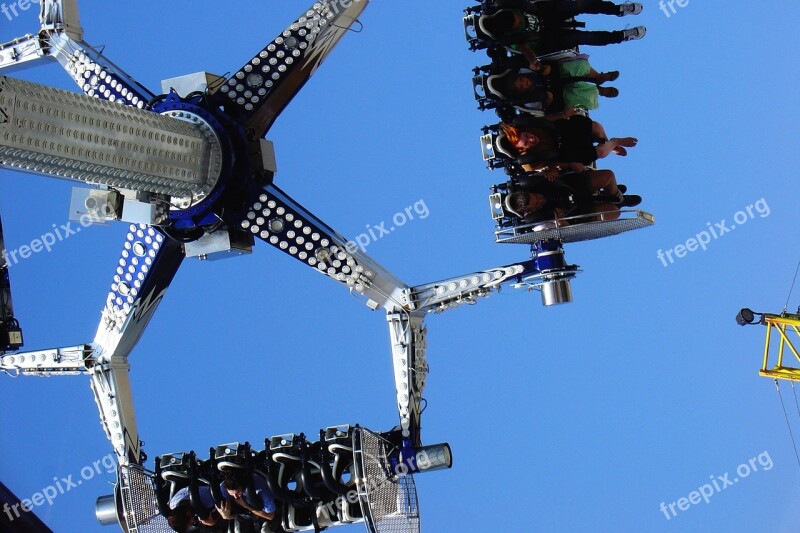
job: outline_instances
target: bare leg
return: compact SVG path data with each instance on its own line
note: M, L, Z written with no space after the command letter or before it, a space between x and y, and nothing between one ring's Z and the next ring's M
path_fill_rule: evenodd
M597 146L596 151L598 159L608 156L612 151L623 156L627 154L627 151L622 147L632 147L639 143L637 139L630 137L626 137L624 138L614 138L610 139L604 143Z
M590 173L591 184L594 191L603 190L610 195L617 196L619 192L614 172L610 170L599 170L591 172Z
M595 121L592 121L592 134L595 139L609 139L605 131L603 125Z

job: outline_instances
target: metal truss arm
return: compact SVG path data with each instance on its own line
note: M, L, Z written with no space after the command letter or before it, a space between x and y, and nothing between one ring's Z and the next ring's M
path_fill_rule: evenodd
M129 375L130 367L126 359L120 357L106 363L91 368L91 386L100 415L102 425L118 459L121 466L132 464L141 464L144 460L133 404Z
M0 358L0 370L12 375L48 377L70 375L91 374L91 386L100 415L102 425L121 464L140 463L142 459L142 453L134 411L129 379L129 367L126 358L118 357L108 362L101 363L96 360L94 346L86 344L70 347L7 355Z
M81 26L77 4L77 0L40 0L40 13L39 17L42 31L62 31L71 37L78 40L82 39L83 34L83 30Z
M411 289L411 298L417 310L429 312L442 312L466 304L474 304L482 297L488 297L494 292L498 292L504 285L524 283L526 279L538 273L534 259L519 263L476 272L469 274L440 281L416 286Z
M367 6L370 0L318 0L291 25L225 82L217 93L222 104L247 122L248 127L259 136L265 135L275 120L327 57Z
M76 0L40 0L40 21L41 27L38 35L28 35L5 44L0 44L0 70L11 72L30 66L37 60L46 59L58 61L85 94L105 100L114 101L142 109L155 95L105 57L96 49L83 41L83 31L80 22Z
M89 369L94 365L93 350L92 346L88 344L69 347L11 354L0 357L0 369L10 375L15 375L50 377L58 375L76 375L89 373Z
M0 70L10 73L26 68L43 59L56 59L56 55L52 53L52 48L49 43L49 37L54 34L62 33L71 40L82 41L83 32L80 23L76 0L39 0L40 10L39 19L41 27L40 32L36 35L29 34L6 43L0 43ZM0 9L8 17L17 16L19 5L14 3L8 5L4 3Z
M121 464L139 464L145 460L139 439L130 385L128 356L137 343L165 294L184 257L181 244L168 238L159 229L142 225L131 225L100 321L94 343L96 364L90 368L92 379L91 383L103 427Z
M0 43L0 70L6 73L13 73L28 67L42 59L51 59L48 54L47 47L41 36L29 34L5 43Z
M404 437L410 439L415 447L421 447L421 436L420 432L422 405L422 394L425 387L428 371L426 352L427 345L426 340L427 331L423 324L425 315L421 313L410 314L401 312L387 314L392 347L392 354L401 430Z
M353 293L361 295L371 309L383 308L389 311L408 308L411 303L408 299L407 285L366 255L358 250L356 246L320 220L274 185L269 185L251 206L244 219L240 223L241 227L281 251L348 287Z
M135 346L164 296L184 258L184 253L181 244L169 238L159 229L142 225L131 225L101 317L94 343L97 349L97 361L104 363L116 358L126 358Z

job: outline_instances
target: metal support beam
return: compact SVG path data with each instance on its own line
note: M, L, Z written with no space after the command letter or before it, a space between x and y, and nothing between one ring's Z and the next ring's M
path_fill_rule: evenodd
M499 292L502 286L512 284L520 284L528 289L528 285L524 283L527 278L538 274L534 261L526 261L521 263L484 270L461 276L413 287L410 291L410 298L418 311L423 311L440 313L457 307L464 304L474 304L481 298L489 296L495 292Z
M91 368L91 386L100 415L101 422L121 466L132 464L141 464L144 459L138 432L129 377L130 367L126 358L114 358L109 362Z
M392 348L392 359L393 363L401 430L404 438L411 439L415 448L421 446L420 424L422 396L426 383L428 368L426 353L427 346L426 339L427 331L423 324L425 315L420 313L411 314L399 312L387 314Z
M184 197L210 190L219 176L218 155L210 128L140 110L116 105L81 95L7 77L0 77L0 167L80 182Z
M275 186L271 185L266 188L240 223L240 227L274 247L349 288L352 293L364 299L367 306L374 310L380 308L390 311L409 308L412 303L408 300L407 285L401 281L354 245Z
M335 47L352 27L357 19L368 5L371 0L323 0L315 2L277 37L230 77L215 96L222 105L247 122L247 127L263 137L283 110L327 58Z
M94 351L92 345L85 344L76 346L21 353L11 354L0 357L0 370L13 375L18 375L48 377L59 375L70 375L89 374L89 368L94 365L93 355Z
M758 372L762 376L777 379L795 381L800 381L800 368L786 365L784 361L785 350L787 347L799 365L800 363L800 351L793 345L791 331L800 339L800 315L790 314L775 315L771 314L763 314L762 323L767 327L762 369ZM774 366L770 367L770 354L774 344L777 344L777 352ZM778 335L773 339L773 331Z

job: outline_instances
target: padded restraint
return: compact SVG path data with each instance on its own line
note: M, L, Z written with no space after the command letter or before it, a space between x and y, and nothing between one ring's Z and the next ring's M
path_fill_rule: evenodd
M513 72L509 69L500 74L496 75L492 75L487 78L486 89L492 93L496 96L503 100L510 100L510 97L501 91L498 86L499 82L506 76L513 74Z

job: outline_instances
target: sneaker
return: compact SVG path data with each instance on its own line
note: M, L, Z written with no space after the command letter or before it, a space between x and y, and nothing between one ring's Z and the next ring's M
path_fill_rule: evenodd
M645 36L646 32L646 26L638 26L633 28L623 30L623 41L628 41L641 39Z
M618 16L622 17L629 15L637 15L641 13L643 9L643 5L639 3L635 2L625 2L619 6L619 11Z
M635 195L625 195L623 201L618 205L621 207L634 207L640 204L642 200L641 196Z

